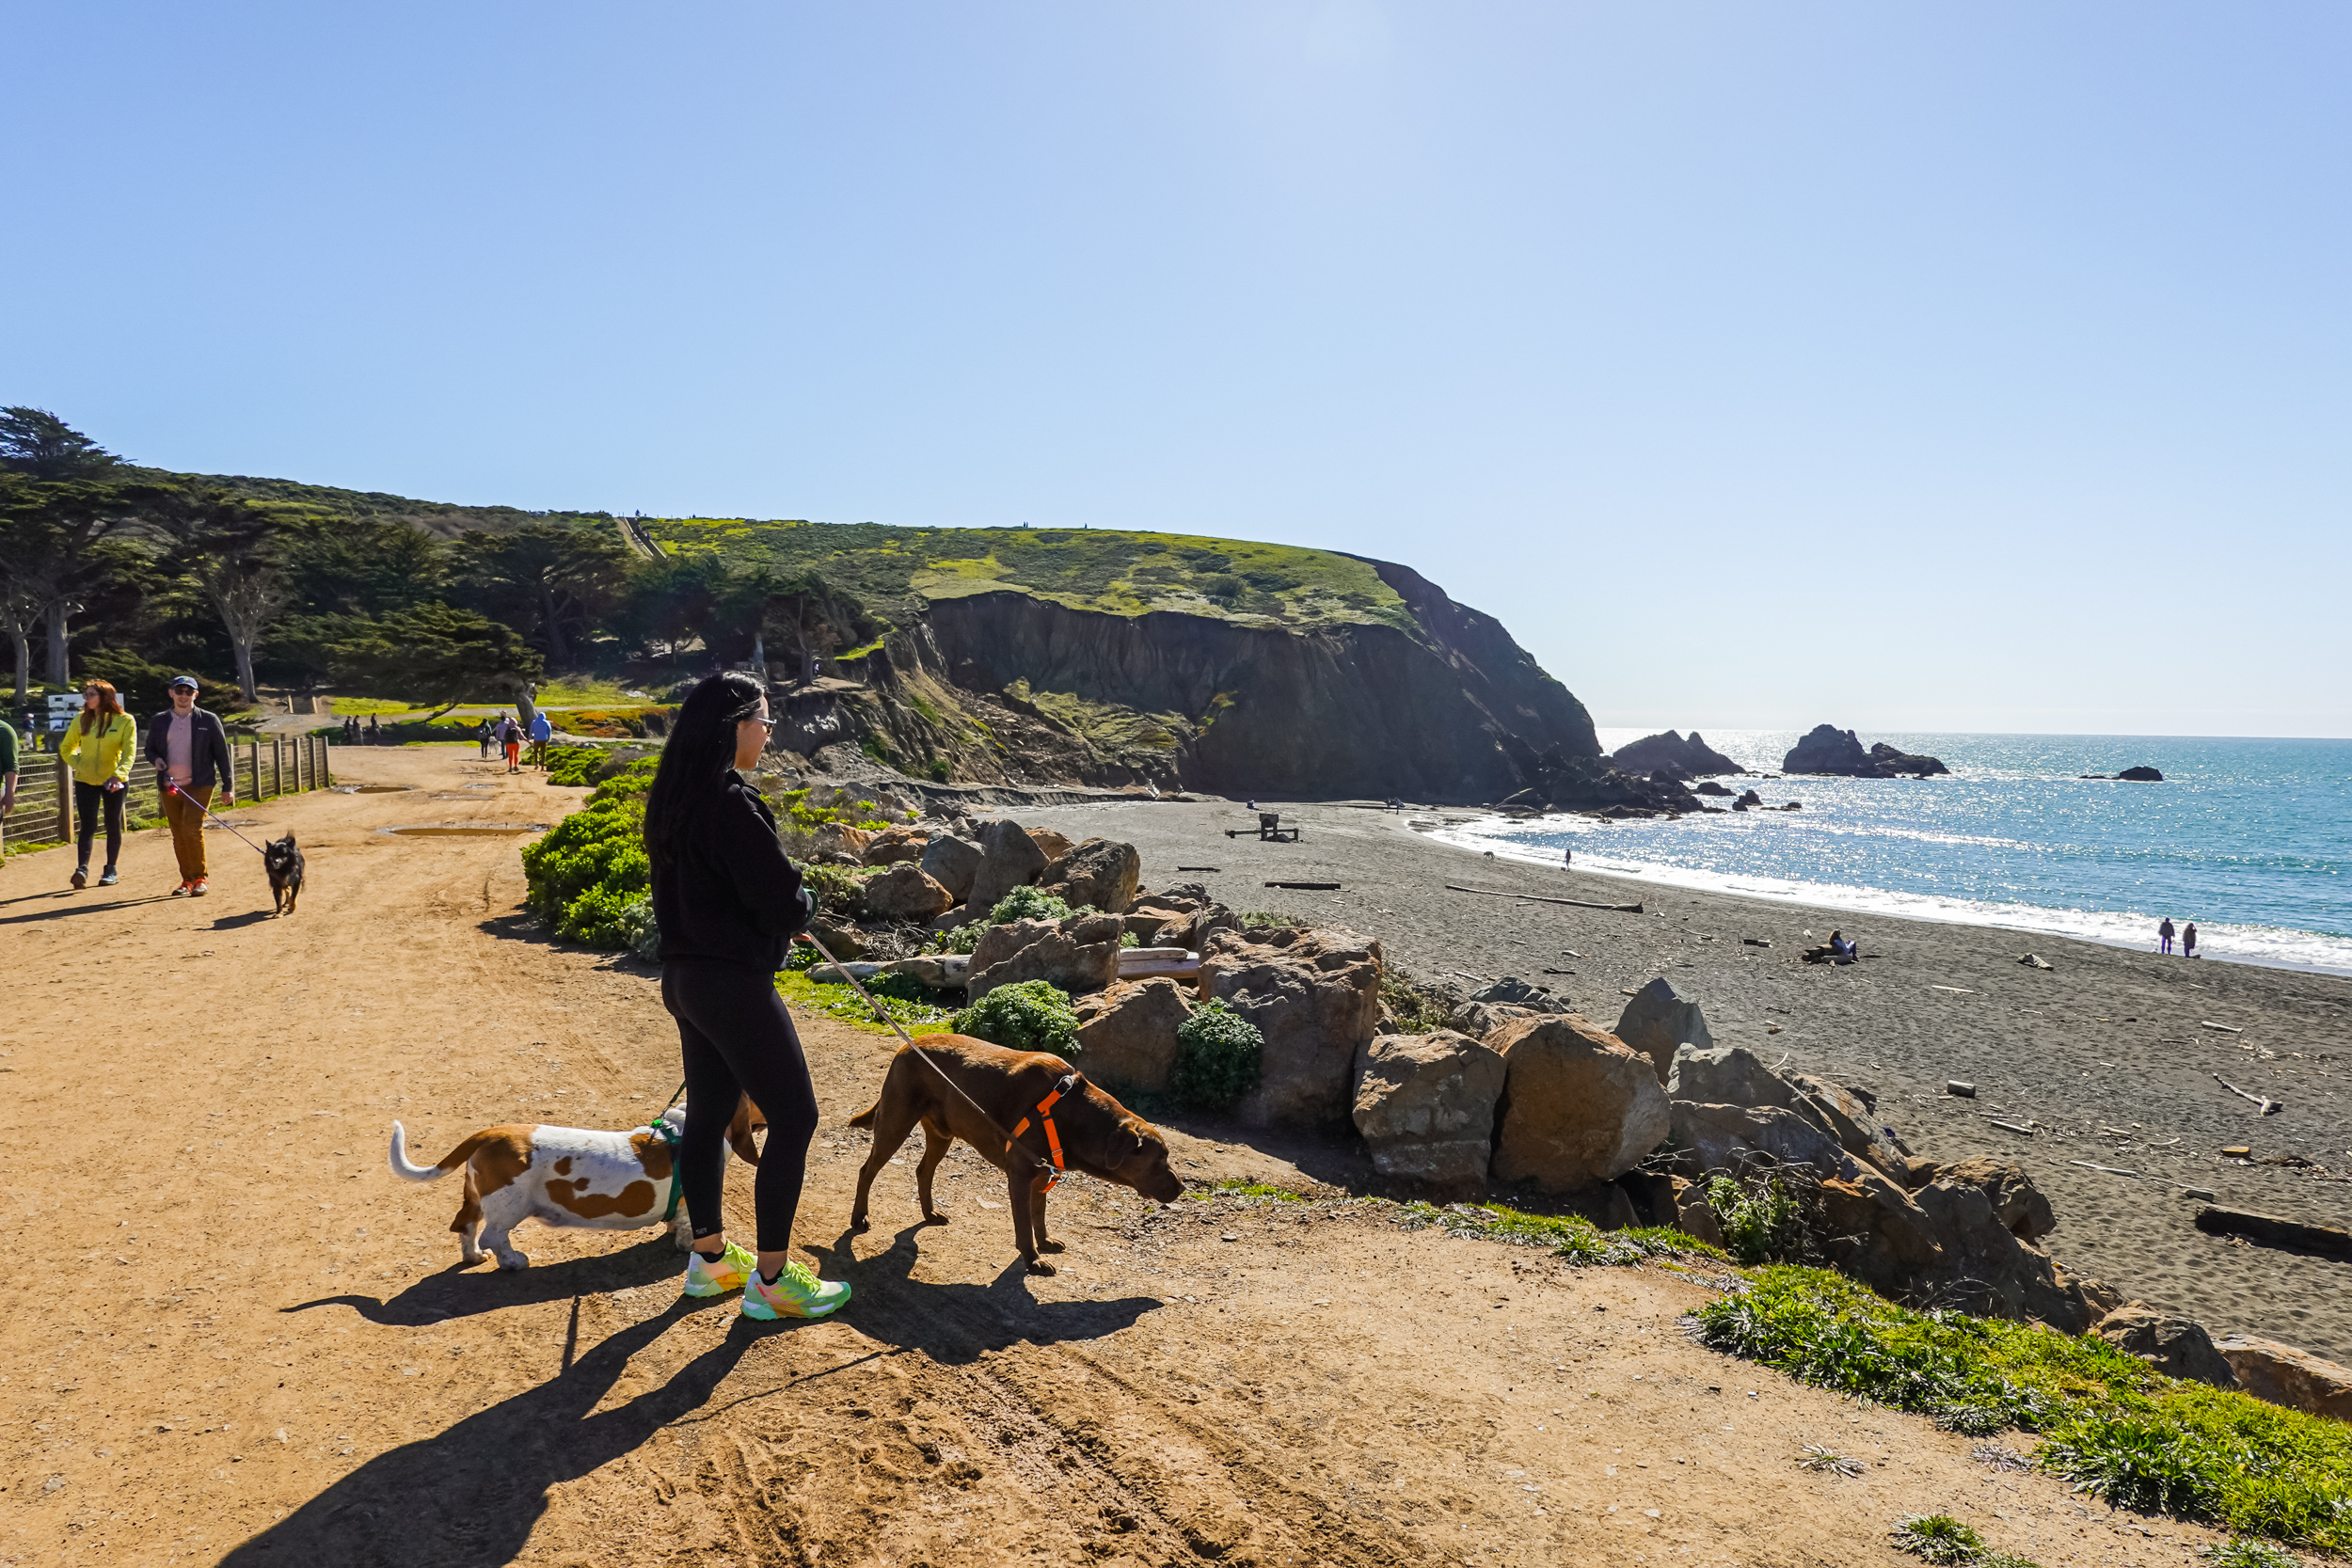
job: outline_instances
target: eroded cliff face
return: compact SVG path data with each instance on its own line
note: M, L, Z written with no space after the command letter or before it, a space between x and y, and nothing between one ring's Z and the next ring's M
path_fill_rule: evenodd
M1017 592L977 593L922 602L920 619L890 635L865 690L834 705L843 721L910 773L940 761L957 779L1112 785L1143 783L1235 795L1495 801L1537 783L1549 768L1599 756L1592 721L1581 704L1519 648L1498 621L1459 605L1408 568L1372 563L1411 610L1419 632L1375 623L1295 630L1165 611L1128 616L1072 609Z

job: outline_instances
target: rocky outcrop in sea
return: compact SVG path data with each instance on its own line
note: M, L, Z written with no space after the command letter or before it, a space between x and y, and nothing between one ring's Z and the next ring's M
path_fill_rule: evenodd
M1948 774L1949 769L1940 759L1923 754L1907 753L1881 741L1866 751L1852 730L1840 731L1824 722L1807 733L1786 755L1781 768L1784 773L1868 778L1924 777Z

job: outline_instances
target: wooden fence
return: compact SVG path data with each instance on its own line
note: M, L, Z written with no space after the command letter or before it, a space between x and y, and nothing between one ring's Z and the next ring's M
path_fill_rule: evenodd
M334 782L329 737L321 734L230 743L236 799L242 804L329 786ZM72 772L65 760L51 753L21 752L16 805L5 827L7 841L12 847L70 842L73 836ZM126 788L125 826L146 827L162 820L161 789L142 755Z

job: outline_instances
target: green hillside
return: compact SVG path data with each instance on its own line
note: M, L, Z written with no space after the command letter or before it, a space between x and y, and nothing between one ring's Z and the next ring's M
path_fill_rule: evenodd
M1282 627L1383 624L1412 632L1417 625L1403 602L1366 562L1328 551L1189 535L1103 530L939 529L855 524L691 518L645 520L652 536L673 556L715 551L732 563L759 562L787 573L813 569L886 620L912 595L938 601L1007 589L1071 608L1134 617L1155 610Z

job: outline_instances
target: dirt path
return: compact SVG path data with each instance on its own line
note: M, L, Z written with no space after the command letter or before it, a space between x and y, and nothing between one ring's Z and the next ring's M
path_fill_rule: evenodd
M528 1272L456 1267L453 1188L395 1183L381 1152L394 1116L431 1155L474 1127L515 1118L627 1128L660 1107L675 1086L675 1045L645 969L545 945L523 919L514 835L399 837L387 826L544 823L578 800L449 748L343 752L346 779L412 786L396 793L301 797L235 816L305 842L313 885L294 920L270 921L258 861L230 840L215 850L215 896L175 901L167 841L143 833L126 850L120 898L66 893L60 852L25 857L0 873L0 923L15 984L0 1055L11 1265L0 1286L0 1563L715 1564L1891 1563L1883 1533L1897 1516L1947 1508L2043 1564L2185 1562L2201 1532L2107 1514L2043 1479L1987 1470L1960 1438L1764 1375L1691 1346L1677 1323L1708 1287L1662 1269L1572 1272L1534 1253L1398 1227L1379 1206L1187 1201L1165 1211L1081 1179L1056 1199L1063 1272L1033 1280L1010 1268L1009 1228L966 1150L943 1184L951 1225L915 1228L911 1180L879 1184L871 1233L841 1233L864 1137L840 1126L878 1085L888 1043L830 1023L806 1031L826 1116L799 1231L804 1247L859 1293L840 1321L765 1327L678 1296L668 1242L527 1227ZM1299 1178L1265 1152L1178 1137L1187 1175ZM1870 1464L1856 1481L1795 1469L1801 1443L1828 1443Z

